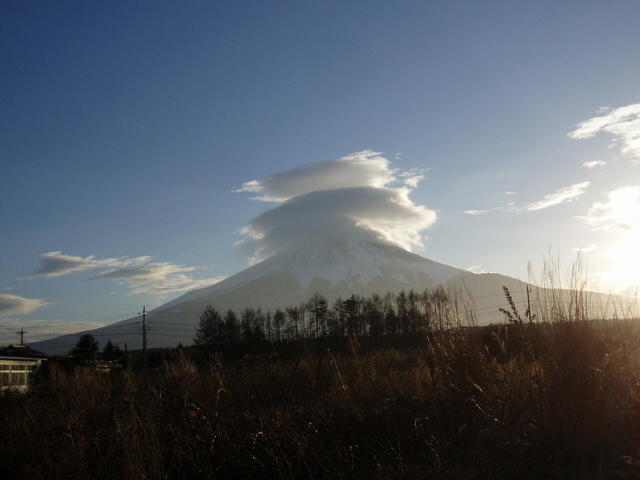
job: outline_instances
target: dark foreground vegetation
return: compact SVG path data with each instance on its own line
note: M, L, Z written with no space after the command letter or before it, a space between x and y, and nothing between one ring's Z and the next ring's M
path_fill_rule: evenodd
M297 340L268 347L270 351L234 358L206 345L155 352L146 362L131 355L125 368L105 372L53 362L39 387L27 395L1 396L0 478L456 478L638 478L636 455L640 454L640 331L631 320L590 319L575 303L551 301L521 317L512 311L509 325L482 327L461 326L456 318L426 330L379 336L350 335Z

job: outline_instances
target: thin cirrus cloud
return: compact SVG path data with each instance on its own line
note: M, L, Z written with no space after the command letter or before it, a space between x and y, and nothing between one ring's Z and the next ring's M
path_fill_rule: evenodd
M209 286L220 281L224 277L218 277L198 279L193 278L189 273L197 268L163 262L153 262L142 265L138 265L107 271L93 277L111 279L130 288L130 294L161 294L172 293Z
M587 181L570 185L559 189L552 193L546 195L540 199L529 203L518 205L512 201L505 206L490 208L492 209L472 209L463 211L465 214L475 216L491 213L513 213L529 211L537 211L558 205L574 201L582 195L591 183Z
M593 169L597 167L605 166L607 162L599 160L594 160L596 161L587 161L582 163L582 167L589 169Z
M86 257L75 256L63 254L61 251L54 251L41 254L41 265L32 275L32 277L42 277L51 278L68 275L68 274L101 268L114 268L125 267L130 265L146 263L150 261L150 257L146 256L131 258L124 257L118 258L108 258L99 260L93 255Z
M390 161L377 151L365 150L335 160L308 164L258 180L246 183L237 191L257 193L258 199L279 202L279 205L264 212L246 224L242 231L247 237L240 244L250 256L252 262L259 261L288 248L295 248L313 239L330 237L354 240L382 240L411 250L423 247L422 232L437 221L436 212L422 205L416 205L409 196L424 177L422 169L402 172L392 168Z
M567 134L570 138L578 140L590 138L601 132L607 133L613 136L612 146L618 146L622 154L639 159L640 159L640 103L638 103L612 109L606 107L601 110L603 114L591 118L582 122L572 131ZM633 163L640 164L640 160L637 160Z
M93 255L85 257L64 254L60 251L54 251L41 254L41 265L32 275L25 278L54 278L85 271L96 271L92 279L110 279L129 288L129 294L160 294L178 292L210 285L221 280L221 277L195 279L191 273L198 268L165 262L153 262L150 256L112 258L98 259Z
M484 215L489 213L501 211L505 211L505 207L497 207L493 209L469 209L464 211L465 215L477 216Z
M18 295L10 294L0 294L0 318L8 317L28 315L41 309L50 304L50 303L44 300L40 299L23 297Z
M525 205L524 210L529 211L535 211L540 210L564 203L573 201L581 196L589 186L591 182L581 182L560 189L553 193L544 196L541 200Z

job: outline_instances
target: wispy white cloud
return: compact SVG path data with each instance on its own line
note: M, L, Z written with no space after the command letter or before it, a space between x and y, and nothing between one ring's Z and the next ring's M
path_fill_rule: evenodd
M589 169L591 169L602 166L606 165L606 161L597 160L593 160L595 161L587 161L582 163L582 167Z
M131 265L146 263L150 261L150 257L146 256L131 258L124 257L116 258L96 259L95 255L91 255L87 257L74 256L64 254L60 251L54 251L41 254L41 266L31 275L34 277L41 277L52 278L67 275L72 273L101 268L116 268L125 267Z
M483 209L477 210L472 209L468 210L465 210L463 213L467 215L478 216L490 213L493 211L499 211L495 209L493 210L487 209L481 210Z
M576 129L568 133L569 137L575 139L583 139L590 138L601 132L605 132L611 134L613 138L612 146L619 146L621 153L636 158L640 158L640 103L625 106L613 109L607 108L601 109L603 114L591 118L579 124Z
M511 201L507 205L488 209L473 209L465 210L463 214L477 216L492 213L513 213L529 211L537 211L565 203L572 202L581 196L589 186L591 182L581 182L561 188L552 193L546 195L540 199L529 203L519 205Z
M195 271L197 267L191 267L164 262L153 262L148 264L131 266L107 271L93 278L107 278L115 281L130 288L130 294L162 294L173 293L213 285L225 277L216 277L196 279L187 273Z
M582 195L590 185L590 182L582 182L561 188L555 192L544 196L541 200L536 201L529 204L525 205L523 209L529 211L535 211L547 208L564 203L573 201Z
M424 206L414 204L410 197L412 191L424 177L423 171L398 172L382 154L367 149L333 161L310 164L244 184L240 191L257 192L262 200L284 201L281 205L266 211L248 223L242 230L249 238L239 243L250 251L254 261L263 259L283 249L304 243L310 238L337 236L358 239L380 239L412 250L423 247L421 232L430 227L437 219L436 212Z
M398 175L400 178L403 184L413 189L417 188L420 182L426 178L426 169L413 169L408 171L402 172Z
M214 284L219 281L222 277L196 278L190 273L198 269L194 267L164 262L153 262L151 256L109 258L99 259L94 255L83 257L64 254L60 251L42 253L40 267L30 276L25 278L34 278L38 277L53 278L90 270L98 272L92 278L105 278L114 280L120 284L127 286L130 294L155 293L163 294L184 291Z
M40 299L23 297L18 295L10 294L0 294L0 318L8 317L28 315L51 304L44 300Z

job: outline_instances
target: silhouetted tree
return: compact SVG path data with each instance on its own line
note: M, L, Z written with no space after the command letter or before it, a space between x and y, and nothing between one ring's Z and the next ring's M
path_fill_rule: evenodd
M438 286L431 294L431 299L433 307L434 317L437 325L440 326L444 323L451 305L450 304L450 299L448 295L442 286Z
M264 332L263 328L264 316L260 309L245 308L242 313L240 322L243 340L251 344L264 340Z
M266 316L263 317L263 321L262 323L266 331L266 336L267 340L271 343L273 342L272 321L272 316L270 311L267 311Z
M289 323L290 336L296 339L298 339L300 335L299 325L300 319L300 312L298 308L294 306L289 306L285 310Z
M408 328L411 333L415 333L421 329L421 321L418 303L418 296L412 288L407 295L407 306Z
M344 311L346 319L347 333L349 335L358 335L361 329L360 318L360 306L361 302L358 296L353 293L350 298L344 301Z
M384 314L384 324L385 334L390 335L396 335L398 332L398 323L396 313L393 307L394 299L392 294L389 291L383 298L382 302Z
M236 314L231 310L228 310L224 318L224 343L228 346L233 346L239 343L240 339L240 326L239 326Z
M433 304L431 300L431 296L429 291L425 290L419 297L421 307L422 311L422 328L427 332L431 330L431 325L433 314Z
M345 332L345 318L346 318L343 300L339 297L333 302L331 314L329 320L329 334L333 336L344 336Z
M198 345L209 345L230 351L241 349L264 349L270 343L276 345L285 341L295 341L306 338L340 337L351 335L375 337L414 334L422 334L442 325L450 316L452 306L450 297L441 286L434 290L426 290L422 293L400 291L397 295L389 292L383 296L376 294L366 297L353 294L345 300L337 298L330 307L326 298L319 294L313 295L308 301L296 306L289 306L284 310L278 309L273 313L251 308L244 309L238 318L232 310L228 310L223 318L212 306L208 306L201 315L194 342ZM116 348L109 340L103 356L108 357L111 350Z
M220 346L222 337L222 320L220 314L209 304L200 316L199 325L196 330L196 335L193 342L197 345Z
M74 356L83 361L86 362L95 358L95 356L99 349L99 344L91 334L85 334L81 336L76 345L69 353Z
M283 340L283 333L285 321L285 314L281 309L277 309L273 317L273 333L275 342L279 342Z
M404 291L401 291L396 298L396 309L398 322L401 333L407 334L409 330L409 315L407 303L407 297Z
M112 343L109 338L107 343L103 349L102 354L102 358L107 361L113 361L119 359L122 355L121 351L118 346Z
M310 319L316 337L325 336L326 334L326 322L328 314L328 306L327 301L323 296L316 293L308 302L308 308L312 316Z
M363 315L368 327L366 333L373 337L377 337L384 334L384 314L382 306L382 300L379 295L373 294L370 298L366 299L363 305L364 310Z

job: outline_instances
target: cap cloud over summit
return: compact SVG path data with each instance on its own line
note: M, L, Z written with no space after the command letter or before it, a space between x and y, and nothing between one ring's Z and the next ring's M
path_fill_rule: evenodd
M424 206L414 204L409 195L422 177L419 173L410 172L411 182L407 183L407 175L391 168L390 162L379 153L366 150L354 153L337 160L309 164L259 180L245 183L239 191L250 191L258 194L258 199L283 203L264 212L249 222L242 230L249 237L240 243L251 255L254 262L268 257L284 249L292 248L310 238L325 237L337 237L350 240L369 239L381 239L409 250L423 247L421 232L430 227L437 219L436 212Z
M315 191L351 187L371 186L381 188L395 181L396 170L390 168L390 162L381 153L370 150L365 150L347 155L337 160L321 162L308 163L283 172L277 173L260 180L255 180L244 183L236 192L252 192L259 195L253 199L274 202L281 202L303 194Z

